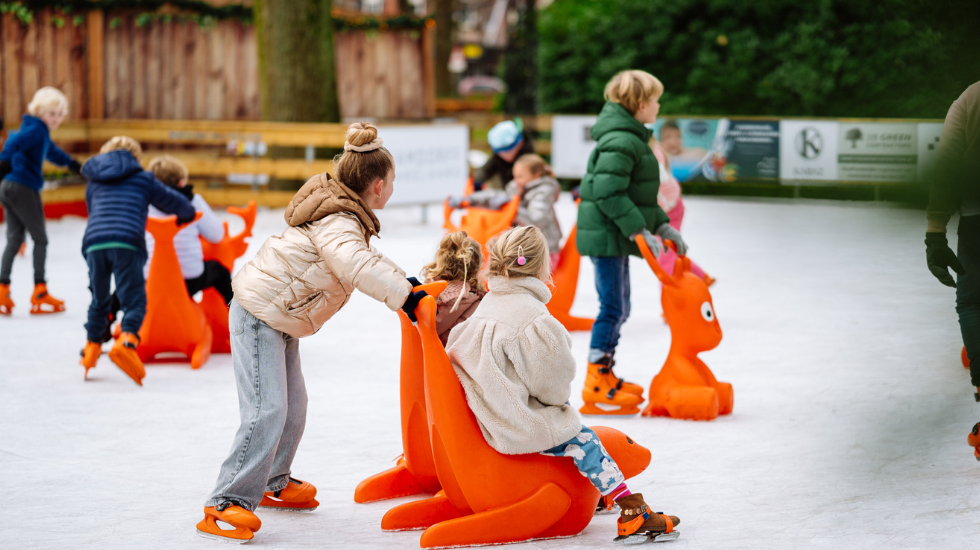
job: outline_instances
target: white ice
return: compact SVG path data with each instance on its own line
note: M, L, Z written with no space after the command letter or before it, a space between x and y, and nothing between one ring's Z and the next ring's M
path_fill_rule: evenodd
M980 414L967 373L959 362L960 341L952 290L937 283L924 266L924 213L867 203L690 198L684 232L694 259L719 281L711 290L725 338L717 349L701 355L719 378L735 385L735 414L711 422L587 416L586 423L617 427L653 451L652 466L629 484L655 508L681 517L681 537L662 548L970 548L977 544L980 468L965 440ZM0 319L0 548L227 548L197 536L194 528L239 422L230 355L216 355L197 372L184 364L152 365L140 389L104 356L86 383L78 360L88 299L86 267L79 250L85 220L70 218L49 222L49 290L67 302L66 314L30 317L31 259L17 258L13 275L14 316ZM380 519L389 508L408 499L357 505L352 494L359 480L388 468L401 452L398 404L399 329L395 314L363 295L356 295L344 310L300 346L311 400L306 433L293 466L294 475L317 485L321 507L311 514L259 512L264 525L251 545L269 548L418 548L420 532L381 532ZM661 320L657 282L643 262L632 262L633 314L624 328L617 369L619 375L647 386L665 358L671 336ZM424 226L417 207L382 212L383 238L374 243L411 273L431 258L443 229L434 208ZM526 543L525 548L611 548L616 516L599 516L576 538ZM598 307L590 262L584 261L574 314L594 315ZM247 260L267 236L283 230L282 210L260 211ZM573 334L580 373L572 392L576 406L584 374L589 334ZM559 215L566 228L574 221L574 206L563 196Z

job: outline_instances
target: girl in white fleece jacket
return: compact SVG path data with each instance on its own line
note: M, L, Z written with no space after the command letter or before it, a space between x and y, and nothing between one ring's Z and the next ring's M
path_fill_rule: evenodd
M568 332L545 308L552 295L546 282L549 278L549 249L542 232L533 225L508 230L492 238L487 245L489 258L486 270L489 291L471 317L451 331L446 350L464 390L467 401L489 445L503 454L522 454L535 453L572 458L579 471L592 482L603 496L602 503L607 509L618 503L622 511L620 534L624 537L635 533L669 531L680 521L674 516L648 513L642 495L629 493L623 475L594 432L583 424L576 410L569 403L576 364L571 352L571 340Z

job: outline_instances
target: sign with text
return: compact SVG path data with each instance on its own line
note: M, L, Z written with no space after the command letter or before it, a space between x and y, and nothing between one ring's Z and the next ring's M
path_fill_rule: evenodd
M838 122L832 121L783 120L781 124L780 159L780 178L784 180L801 181L835 181L838 177Z
M464 125L429 125L419 126L379 127L379 135L384 141L384 145L394 156L396 177L394 185L394 192L389 205L435 203L442 202L447 196L460 193L469 175L467 156L469 145L469 128Z
M916 123L863 123L841 122L839 128L838 180L861 182L910 182L915 180L918 174L917 166L918 152L918 128Z
M571 116L557 115L552 118L552 168L557 177L566 178L580 178L585 175L589 157L596 144L589 135L591 128L597 120L597 116Z

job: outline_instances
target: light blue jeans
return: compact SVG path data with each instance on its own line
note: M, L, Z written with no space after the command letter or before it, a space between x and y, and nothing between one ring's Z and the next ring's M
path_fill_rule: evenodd
M291 464L304 431L308 401L298 348L298 339L273 329L244 309L234 300L230 303L229 320L233 366L238 389L241 424L236 434L230 454L221 467L216 486L205 506L215 506L224 501L231 501L249 510L254 510L261 500L264 492L280 490L288 484Z
M607 495L626 481L618 466L602 445L601 441L594 431L583 425L580 433L568 441L548 450L540 452L544 455L572 458L576 466L584 477L588 478L603 496Z

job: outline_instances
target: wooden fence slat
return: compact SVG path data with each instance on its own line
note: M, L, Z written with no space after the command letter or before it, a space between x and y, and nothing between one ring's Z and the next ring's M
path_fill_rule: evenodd
M52 55L53 85L62 91L69 100L69 119L77 119L79 106L74 95L74 88L70 71L71 45L71 24L70 17L60 29L53 27L52 45L53 51Z
M88 94L93 92L85 79L93 77L86 68L87 54L90 50L87 46L87 28L84 24L76 26L72 23L66 23L66 28L70 28L70 51L68 58L70 76L65 87L68 94L70 89L71 110L70 114L72 119L84 119L93 116L90 112L90 102Z
M4 17L0 15L0 133L7 127L11 126L12 120L8 121L5 115L5 100L6 96L5 92L7 85L4 70L5 70L4 53L8 48L6 39L6 35L4 27Z
M175 59L178 53L177 42L177 25L173 23L162 23L160 49L161 54L166 53L161 59L160 104L159 118L166 119L175 119L177 102L182 100L182 96L177 93L178 76L175 72Z
M148 69L149 62L148 51L149 28L136 26L135 19L128 21L132 40L130 50L132 90L131 97L131 111L130 118L137 118L144 119L149 117L148 94L148 89L151 84Z
M106 85L105 58L105 18L100 10L86 13L87 27L87 49L88 89L89 119L103 119L106 111Z
M121 56L119 51L120 43L120 27L108 28L108 21L104 36L105 95L105 117L110 118L124 118L121 107L120 90L119 91Z
M171 50L173 54L173 61L171 65L171 77L173 82L169 104L173 104L169 119L186 119L187 101L188 71L184 54L185 49L186 23L170 23L173 30L173 40Z
M224 91L223 100L222 118L227 120L232 119L242 118L244 114L242 76L244 68L240 45L240 25L237 21L221 26L223 45L223 59L222 86Z
M4 117L7 124L19 125L22 116L26 111L26 104L22 96L21 59L23 55L24 31L14 15L6 13L3 17L4 33L4 78L5 84L4 107Z
M212 28L205 31L208 47L208 71L206 97L206 119L217 120L223 118L223 99L226 94L224 72L224 48L223 33L216 28Z
M257 44L255 31L244 32L242 55L245 62L245 70L243 75L244 87L244 94L245 118L252 120L258 120L262 118L258 84L259 80Z
M39 73L37 61L38 33L37 24L32 24L25 27L26 31L23 41L23 55L21 61L22 66L23 90L23 97L28 103L33 95L39 88Z
M146 90L147 118L154 119L161 119L161 91L165 78L161 73L161 61L162 51L161 46L162 26L161 22L151 22L146 28L147 38L143 54L146 70Z
M208 70L208 45L206 31L196 24L191 24L193 31L194 53L192 57L192 61L189 65L194 74L195 81L194 92L194 110L190 117L196 119L206 119L208 108L207 104Z
M55 74L54 30L57 30L52 21L52 15L51 10L45 10L36 14L33 25L37 27L37 60L39 75L39 86L57 86Z

